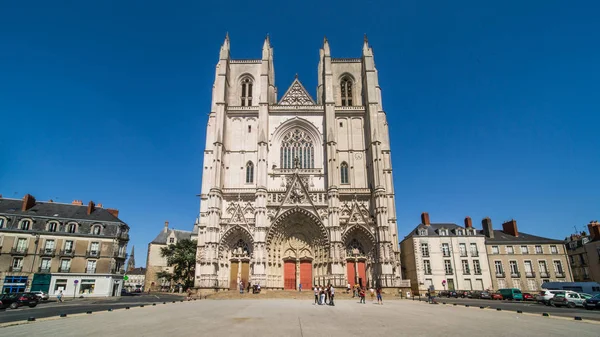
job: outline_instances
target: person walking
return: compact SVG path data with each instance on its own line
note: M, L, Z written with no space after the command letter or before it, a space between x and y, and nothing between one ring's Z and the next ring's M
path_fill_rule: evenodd
M299 283L299 292L303 291L302 290L302 283Z
M61 303L64 301L62 299L63 295L63 291L61 290L57 296L57 298L60 304Z
M239 286L240 294L243 294L244 290L244 286L243 281L240 281Z
M313 289L314 293L315 300L314 305L318 305L319 303L319 289L317 285L315 285Z
M370 294L370 297L373 304L375 301L375 291L373 287L372 286L369 290Z
M366 304L365 299L365 290L364 288L360 288L359 292L360 302L360 303L365 304Z
M335 306L334 301L335 289L330 283L330 300L329 305L334 306Z
M320 303L321 305L325 304L325 290L324 288L320 288Z
M378 304L383 305L382 295L382 291L381 287L378 287L376 291L377 297L377 302Z

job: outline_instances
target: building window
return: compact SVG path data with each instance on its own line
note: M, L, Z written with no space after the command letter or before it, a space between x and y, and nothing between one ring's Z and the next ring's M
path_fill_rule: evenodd
M90 245L90 255L93 256L98 256L99 254L99 242L92 242Z
M58 229L58 223L56 222L50 222L48 225L47 230L50 232L56 232Z
M462 236L463 234L463 230L461 229L459 229L456 231L457 235Z
M68 225L67 230L68 233L76 233L77 231L77 224L73 223L72 223Z
M540 277L545 278L545 277L549 277L548 275L548 271L546 261L542 261L544 260L538 262L539 266Z
M169 238L169 243L172 244L175 242L174 238Z
M92 234L95 235L100 235L101 233L101 227L102 226L96 225L94 226L93 226L92 230Z
M514 250L513 246L506 246L506 253L509 254L514 254Z
M521 251L521 254L529 254L528 249L528 247L524 245L520 247Z
M94 273L96 272L96 268L97 262L96 260L88 260L87 263L86 269L86 273Z
M250 160L246 165L246 183L248 184L253 183L254 170L254 166L252 162Z
M520 277L518 268L517 261L509 261L509 264L511 273L511 277Z
M543 249L541 245L536 245L535 248L536 254L543 254Z
M498 289L502 289L506 288L506 283L505 279L498 279Z
M430 262L429 260L423 260L424 270L424 274L426 275L430 275L432 274Z
M439 231L439 235L442 236L447 236L448 234L446 229L440 229Z
M571 255L569 256L570 262L571 264L575 264L574 257L575 256Z
M558 254L558 249L556 245L552 245L550 246L551 250L551 253L554 254Z
M21 293L25 291L26 285L28 281L28 277L26 276L6 276L4 280L4 283L2 291L4 293Z
M54 253L55 249L55 241L53 240L47 240L45 241L44 252L45 254L49 254Z
M19 253L23 253L27 252L28 248L27 239L23 238L19 238L17 241L16 251Z
M499 247L497 246L492 246L492 249L491 250L492 254L499 254Z
M531 291L537 291L537 283L535 279L529 279L528 282L528 290Z
M556 273L557 277L561 277L565 274L564 273L561 261L557 260L553 261L555 273Z
M252 129L252 126L249 125L248 128L248 133L251 133Z
M346 162L342 162L340 170L341 172L341 183L343 184L347 184L349 183L348 174L348 165Z
M69 254L73 252L74 241L69 240L65 242L64 252L67 254Z
M470 248L471 256L476 257L478 256L478 251L477 244L475 243L470 243Z
M473 264L474 270L475 275L480 275L482 274L480 262L479 260L473 260Z
M453 273L451 262L451 260L444 260L444 266L446 275L452 275Z
M40 269L39 271L42 273L49 273L51 268L51 259L49 258L43 258L41 262Z
M469 275L470 273L470 269L469 265L468 260L462 260L462 264L463 272L464 274Z
M253 84L251 79L248 77L246 77L242 79L241 88L241 106L251 106L252 104L252 88Z
M450 252L449 245L448 243L443 243L442 245L442 249L443 255L444 257L448 257L450 256Z
M309 134L301 129L294 129L287 133L282 139L280 154L280 164L281 168L288 169L297 167L300 168L314 168L314 144Z
M419 231L419 235L422 236L426 236L427 234L427 230L425 229L420 229ZM599 254L600 256L600 252L599 250Z
M521 284L520 279L513 279L512 281L513 285L513 288L520 289L521 289Z
M422 243L420 244L421 248L421 252L423 257L429 257L429 251L428 244L426 243Z
M350 77L346 76L342 78L341 83L341 99L342 106L351 106L353 105L352 96L352 89L353 83Z
M530 261L524 261L524 265L526 276L526 277L530 278L535 277L535 272L534 274L533 269L532 262Z
M60 265L59 272L66 273L70 272L70 266L71 260L69 259L62 259Z
M466 244L464 243L460 243L459 246L460 256L462 257L466 257L467 255Z
M29 230L31 225L31 220L22 220L19 227L22 230Z
M5 225L6 220L5 218L0 217L0 229L4 228L4 223Z
M55 296L56 295L60 293L60 291L65 291L67 286L68 280L66 279L57 279L55 283L54 292Z
M502 263L501 261L494 261L495 271L497 277L504 277L504 273Z
M15 257L12 262L11 269L12 272L21 272L23 267L23 258L21 257Z
M95 280L91 279L82 279L81 282L79 293L80 294L82 295L87 294L93 294L94 292L95 284Z

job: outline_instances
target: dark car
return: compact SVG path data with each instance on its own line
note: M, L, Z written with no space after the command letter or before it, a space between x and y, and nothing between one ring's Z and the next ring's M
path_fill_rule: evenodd
M457 297L466 298L470 297L471 292L469 291L458 291L457 293Z
M469 292L469 293L468 297L473 299L477 299L481 298L481 293L483 292L479 291L476 290L474 291Z
M488 291L483 291L479 294L479 298L482 299L492 299L492 296L490 292Z
M458 298L459 294L455 291L447 291L445 295L448 298L455 297L453 298Z
M588 309L589 310L596 309L600 309L600 294L598 294L590 298L585 300L583 303L584 308Z
M38 305L39 299L35 294L27 293L12 293L8 294L5 294L0 297L0 301L2 301L2 306L6 308L7 307L11 309L16 309L19 307L26 305L30 307L34 307Z

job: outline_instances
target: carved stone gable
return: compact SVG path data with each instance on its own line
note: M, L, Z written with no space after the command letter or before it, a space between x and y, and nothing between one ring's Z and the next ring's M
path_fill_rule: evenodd
M281 99L278 104L281 105L315 105L315 103L306 90L297 78L296 78Z
M269 215L270 218L277 218L283 211L292 207L301 207L311 212L317 217L322 218L318 211L309 192L308 184L309 185L308 177L295 173L285 177L286 192L277 210L274 214Z

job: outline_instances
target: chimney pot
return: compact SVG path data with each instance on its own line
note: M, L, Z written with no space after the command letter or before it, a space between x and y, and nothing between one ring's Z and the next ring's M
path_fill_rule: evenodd
M507 234L517 237L519 236L518 233L517 223L516 220L513 219L504 223L503 224L503 231Z
M494 233L493 229L492 220L488 217L487 217L482 220L482 225L483 231L486 237L490 238L494 238Z
M107 211L115 217L119 218L118 217L119 213L119 210L110 208L106 208Z
M34 206L36 202L35 198L31 195L30 194L26 194L23 199L22 207L22 211L25 211L29 209Z
M464 223L466 228L471 229L472 227L472 219L468 216L464 219Z
M87 214L90 215L92 214L95 209L95 205L93 201L89 201L87 208Z
M424 225L428 226L430 225L430 221L429 214L427 212L423 212L421 215L421 221Z
M588 225L588 229L590 237L590 238L592 241L600 239L600 223L599 223L596 221L592 222L591 221Z
M83 205L81 200L73 200L72 205L76 205L81 206Z
M103 205L101 203L97 203L96 206L96 208L103 208Z

